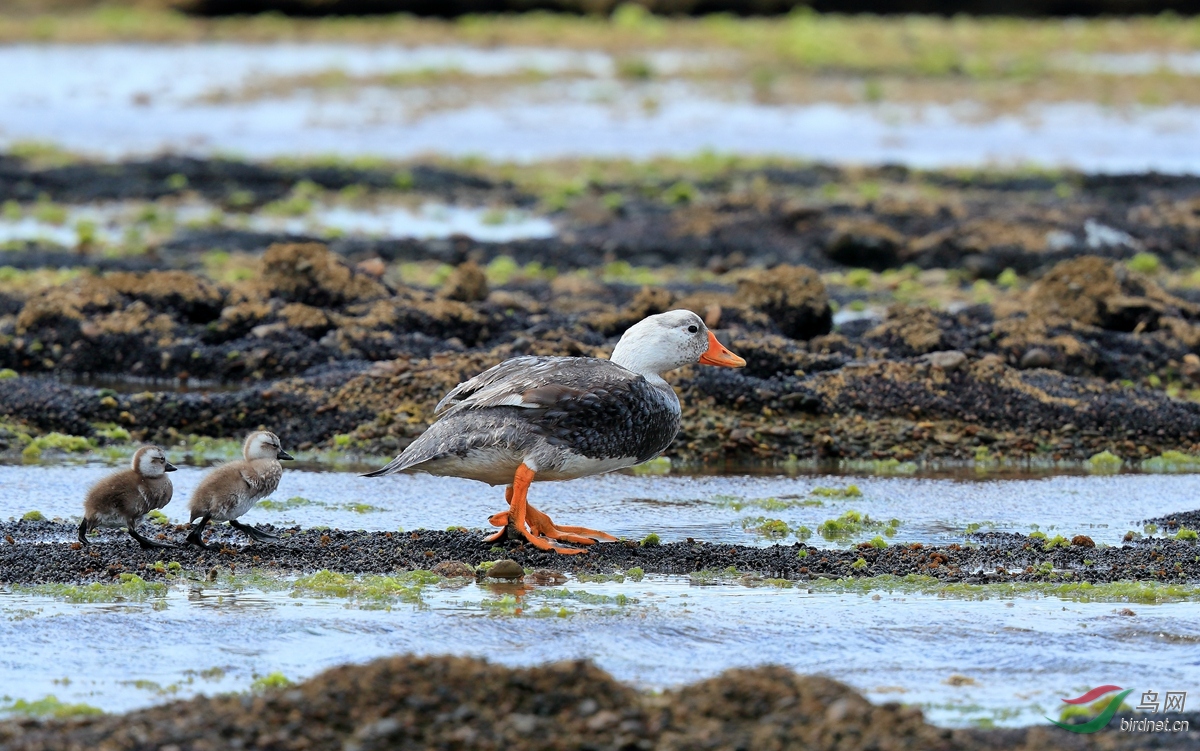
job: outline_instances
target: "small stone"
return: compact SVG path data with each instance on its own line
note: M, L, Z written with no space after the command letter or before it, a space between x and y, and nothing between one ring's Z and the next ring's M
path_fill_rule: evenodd
M441 562L432 568L433 573L447 578L466 577L474 577L474 569L466 563L455 560Z
M599 704L595 699L587 698L580 702L576 710L577 714L581 717L589 717L595 714L599 709Z
M356 269L364 273L377 278L381 278L386 271L386 263L382 258L376 257L363 260L356 265Z
M952 371L960 369L967 361L966 353L956 350L950 350L946 351L937 351L926 354L923 359L931 365L939 368L945 371Z
M1072 538L1071 543L1074 546L1081 547L1094 548L1095 544L1091 537L1084 535L1077 535Z
M540 585L559 584L567 582L567 576L561 572L547 569L537 569L532 574L535 583Z
M1022 369L1049 368L1053 366L1053 356L1046 350L1039 347L1029 349L1022 357L1019 364Z
M1121 608L1123 609L1116 610L1115 613L1120 616L1125 616L1127 617L1136 616L1136 612L1128 608Z
M604 710L597 713L586 721L586 727L593 732L601 731L609 728L616 724L620 718L616 713L609 710Z
M492 578L507 579L517 579L524 576L524 569L516 562L510 559L504 559L496 562L487 572L487 576Z

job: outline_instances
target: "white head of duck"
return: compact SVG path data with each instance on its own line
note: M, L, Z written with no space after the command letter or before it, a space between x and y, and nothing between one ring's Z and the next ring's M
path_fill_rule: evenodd
M697 314L686 310L675 310L645 318L627 330L614 349L611 361L652 381L660 381L662 374L683 366L697 363L727 367L744 367L747 363L720 343Z

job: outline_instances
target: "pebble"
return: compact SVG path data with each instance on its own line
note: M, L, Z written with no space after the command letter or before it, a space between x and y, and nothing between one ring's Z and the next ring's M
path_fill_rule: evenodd
M475 570L469 565L463 562L455 560L451 560L442 562L433 567L432 572L447 578L470 577L475 577Z
M950 350L946 351L939 351L926 354L923 359L931 365L946 371L954 371L960 369L967 362L967 356L963 352L956 350Z
M515 561L510 559L503 559L498 561L488 570L486 575L491 578L508 579L517 579L524 577L524 570L522 566Z
M1019 364L1022 369L1051 368L1054 362L1052 355L1046 350L1039 347L1028 349L1022 357Z

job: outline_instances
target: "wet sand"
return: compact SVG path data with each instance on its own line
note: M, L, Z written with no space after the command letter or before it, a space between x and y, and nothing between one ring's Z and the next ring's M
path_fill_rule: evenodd
M51 522L0 522L0 581L7 584L114 582L124 572L164 581L175 575L213 576L226 570L292 574L326 570L356 574L379 574L432 569L443 562L458 561L473 568L486 561L512 559L523 568L582 573L610 573L637 567L648 573L685 574L697 572L737 578L745 575L794 580L917 574L948 582L975 584L1018 582L1096 583L1120 581L1151 581L1183 584L1200 582L1200 569L1195 541L1147 537L1127 545L1098 547L1085 535L1057 539L996 532L970 535L971 544L941 546L882 542L879 548L865 542L848 549L821 548L799 543L760 547L691 541L647 545L636 541L596 544L586 554L567 556L535 549L521 540L487 543L481 531L358 532L333 529L303 530L262 527L282 534L282 540L247 544L244 536L228 527L213 531L208 552L186 548L143 551L125 536L110 532L84 550L78 542L50 542L72 537L74 525ZM167 527L153 536L159 541L181 543L188 526ZM181 569L168 571L156 562L179 562Z

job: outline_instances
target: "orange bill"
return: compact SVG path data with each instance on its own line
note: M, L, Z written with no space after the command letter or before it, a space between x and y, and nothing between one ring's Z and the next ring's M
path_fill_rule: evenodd
M709 348L698 360L702 364L725 367L743 367L747 364L744 359L733 353L718 341L713 333L709 330L708 334L709 342Z

